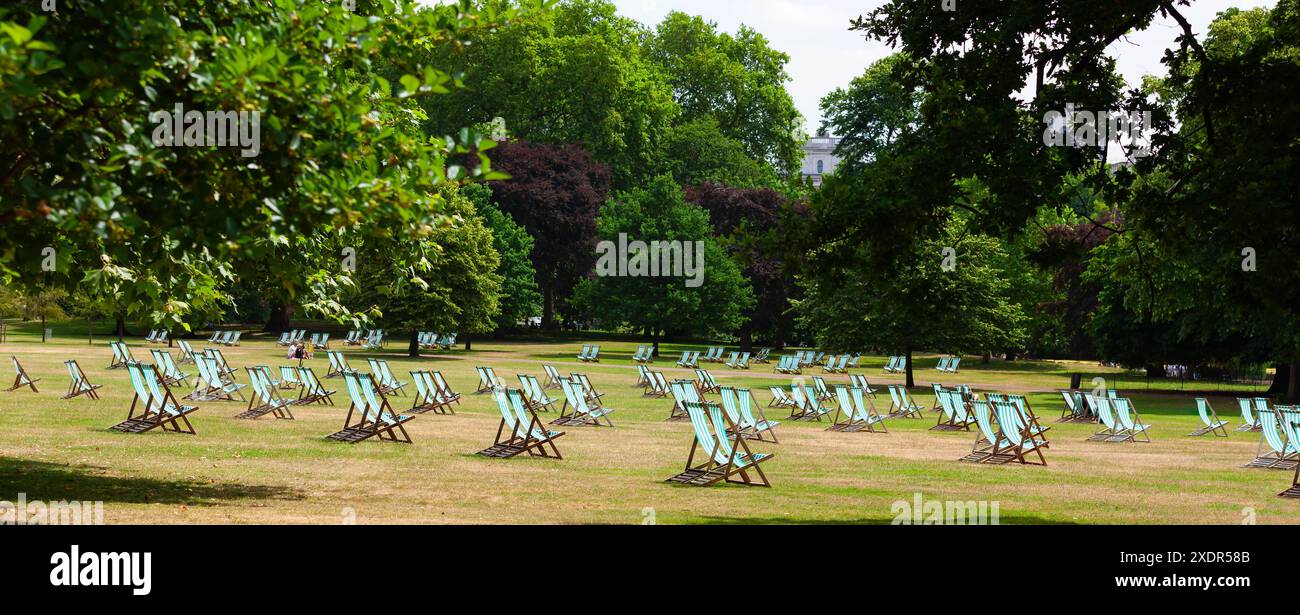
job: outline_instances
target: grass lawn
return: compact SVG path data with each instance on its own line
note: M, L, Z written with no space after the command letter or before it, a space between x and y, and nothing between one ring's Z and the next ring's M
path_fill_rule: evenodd
M73 323L42 345L36 327L11 326L0 355L17 355L42 390L0 393L0 499L103 501L107 523L339 523L355 517L356 523L640 523L652 514L657 523L890 523L892 505L920 493L928 500L998 501L1001 523L1241 523L1248 507L1259 523L1300 523L1300 501L1275 497L1291 483L1292 472L1243 469L1254 456L1259 434L1234 433L1228 438L1185 438L1198 425L1191 394L1154 387L1129 374L1084 363L963 361L960 375L939 374L933 357L917 358L915 398L930 407L929 383L969 384L980 390L1024 393L1051 428L1047 467L969 465L955 461L971 448L973 433L929 431L935 420L888 420L889 435L825 432L825 424L785 422L776 430L781 444L754 443L754 450L776 453L764 466L774 488L676 486L663 483L684 464L692 438L689 423L665 423L672 401L642 397L631 358L636 343L602 341L601 364L580 364L575 357L582 342L475 343L473 352L458 350L412 359L405 357L405 341L394 341L383 355L401 378L412 368L439 369L465 400L454 416L423 415L407 425L415 445L368 442L348 446L323 439L342 425L347 394L335 395L339 406L296 407L294 421L232 419L245 406L237 402L203 402L192 418L199 435L114 433L105 429L124 418L132 397L125 370L107 370L111 355L106 337L89 344ZM588 374L613 409L614 428L560 428L568 433L558 441L564 460L479 458L474 453L491 443L499 417L489 395L474 395L476 365L490 365L512 385L517 372L543 376L542 363ZM1134 400L1155 441L1150 444L1087 443L1094 426L1054 423L1063 405L1054 391L1067 385L1072 371L1085 371L1085 387L1099 374ZM290 364L272 340L246 337L239 348L222 349L244 383L243 366ZM790 382L763 364L745 372L709 365L722 385L752 386L761 405L770 399L765 386ZM103 395L101 400L59 400L68 383L62 360L76 357ZM885 357L864 358L862 369L873 384L900 383L903 377L882 375ZM689 373L671 366L686 346L664 345L658 366L671 380ZM1235 403L1226 389L1211 396L1221 417L1240 424ZM130 342L136 359L149 360L148 345L138 338ZM369 353L346 347L352 366L363 367ZM309 364L323 377L328 363L320 352ZM409 407L410 397L392 397L394 408ZM832 384L848 380L840 375L826 377ZM782 420L785 413L770 411L767 418ZM341 389L340 378L325 383Z

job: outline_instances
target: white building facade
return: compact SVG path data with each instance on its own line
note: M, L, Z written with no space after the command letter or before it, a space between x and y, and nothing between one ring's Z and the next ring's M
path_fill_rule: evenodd
M802 176L811 179L814 186L821 186L823 175L833 172L840 162L839 158L834 155L834 151L840 142L841 138L822 134L811 138L805 145L805 155L802 167Z

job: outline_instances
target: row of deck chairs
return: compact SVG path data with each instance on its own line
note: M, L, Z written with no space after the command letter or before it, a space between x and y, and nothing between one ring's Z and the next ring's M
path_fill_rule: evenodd
M242 331L236 330L228 330L224 331L215 331L212 337L207 340L208 343L218 344L228 346L239 346Z
M1246 467L1255 468L1292 470L1300 466L1300 410L1292 406L1276 406L1269 408L1258 409L1255 415L1260 424L1261 437L1256 456Z
M780 423L766 418L748 389L742 388L717 386L707 391L702 389L701 380L678 379L667 384L667 396L672 396L673 404L667 421L679 421L691 418L688 406L692 403L710 403L704 395L715 392L720 398L719 402L726 415L728 426L724 433L748 439L777 443L775 429Z
M419 332L417 335L417 343L421 349L450 349L455 345L457 334L453 333L448 335L430 331L428 332Z
M774 367L774 372L778 373L793 374L802 374L802 365L798 356L788 355L782 355Z
M836 373L847 374L849 369L854 369L859 366L860 354L855 354L851 356L848 353L840 355L831 355L827 357L825 362L822 366L823 373Z
M638 345L637 349L632 356L633 361L639 364L652 363L654 358L654 349L653 345Z
M1101 428L1088 440L1106 442L1142 442L1147 443L1151 441L1147 431L1149 426L1143 423L1132 401L1127 398L1084 394L1083 398L1088 406L1095 408Z
M280 333L281 334L276 343L280 346L285 347L302 342L306 335L307 331L304 329L298 329Z
M684 404L684 410L692 425L694 437L684 471L665 480L669 483L699 486L709 486L723 481L753 486L771 487L770 483L760 465L774 457L772 453L754 453L724 408L720 404L698 401L691 401Z
M907 356L890 356L883 370L888 373L902 373L907 371Z
M676 364L678 367L689 368L694 368L699 366L700 362L700 351L684 351L680 359Z
M944 357L939 359L936 368L937 371L954 374L958 373L961 357Z
M578 360L584 362L599 362L599 357L600 345L584 345L580 353L577 357Z
M149 334L145 339L146 342L153 344L163 344L167 343L168 331L164 329L160 329L156 330L151 330Z
M377 349L382 347L384 343L384 332L380 329L375 329L364 333L359 330L350 330L344 340L345 344L351 346L360 346L365 349Z
M723 364L726 366L733 369L749 369L751 353L749 352L733 352L730 354L730 358Z

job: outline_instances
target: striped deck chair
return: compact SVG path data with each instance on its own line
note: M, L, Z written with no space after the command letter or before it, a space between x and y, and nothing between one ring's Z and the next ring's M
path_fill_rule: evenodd
M1110 398L1105 396L1100 397L1089 394L1084 394L1085 403L1090 403L1096 410L1101 427L1090 437L1088 441L1122 442L1127 440L1115 416Z
M814 389L816 393L816 398L820 401L827 401L832 400L835 396L828 386L825 380L820 376L813 376L812 380Z
M385 395L394 394L401 396L405 396L404 388L408 383L396 379L389 366L386 360L378 359L368 359L372 374L375 376L374 380L381 390Z
M769 386L768 388L771 398L767 407L786 408L791 408L795 406L795 400L783 388L776 386Z
M1006 395L1006 400L1013 404L1018 411L1021 426L1036 438L1044 441L1044 446L1050 447L1046 433L1052 428L1042 426L1038 418L1030 406L1028 400L1025 396L1017 394ZM1133 409L1134 417L1137 410Z
M151 343L159 344L163 344L167 343L169 332L165 330L160 330L158 335L154 339Z
M674 402L667 421L677 421L689 418L686 408L686 403L704 401L697 384L692 380L681 379L670 382L669 390Z
M196 406L186 406L179 403L159 377L153 366L132 361L126 365L134 393L127 419L109 428L110 430L128 433L143 433L156 429L194 435L195 431L187 416L197 410Z
M301 376L297 367L293 366L279 366L280 380L278 384L279 388L286 390L296 390L301 384Z
M222 374L216 360L212 356L204 354L197 357L198 377L195 382L193 391L184 398L196 401L222 400L235 401L234 395L239 395L239 401L246 401L243 396L242 390L246 385L233 382Z
M970 410L977 426L975 442L970 453L963 457L958 461L974 463L993 463L997 464L1006 463L1014 459L1014 455L1003 449L1003 444L1008 442L1001 434L999 430L994 428L995 410L990 402L981 400L972 400L970 404Z
M648 380L643 392L643 396L661 398L669 396L669 384L663 372L655 371L648 372Z
M897 366L899 357L893 356L889 356L887 364L883 367L883 371L890 373L895 373L898 371Z
M754 413L753 401L748 389L739 389L732 387L722 387L719 393L721 407L725 413L728 420L728 435L738 434L745 439L777 443L776 437L773 430L780 422L767 421L762 415L760 410L758 417Z
M235 419L254 420L270 415L278 419L290 420L294 418L290 410L291 402L280 397L278 388L272 383L269 368L262 366L245 367L249 380L252 393L249 400L249 406L245 411L235 415Z
M158 372L163 379L169 386L179 383L189 386L188 375L181 371L174 361L170 354L164 350L158 349L151 349L150 352L154 359L154 364L158 368Z
M453 400L443 395L430 370L411 370L410 375L415 387L412 406L408 412L412 414L421 414L432 412L439 414L454 414L452 407Z
M1228 433L1226 428L1228 421L1220 420L1208 399L1204 398L1196 398L1195 401L1197 408L1198 416L1203 426L1195 431L1186 435L1193 437L1199 437L1212 433L1217 437L1228 437Z
M236 370L230 366L226 360L222 351L216 348L205 348L204 354L214 360L220 373L224 375L236 374Z
M159 330L151 330L147 336L146 335L145 341L150 343L154 342L157 336Z
M1072 390L1058 390L1064 403L1061 415L1057 422L1060 423L1083 422L1092 422L1092 418L1088 416L1087 408L1080 392Z
M609 416L614 410L603 406L598 401L594 402L588 397L582 383L575 379L561 381L565 402L558 419L552 420L551 424L570 426L613 426ZM602 418L605 422L601 423Z
M761 349L753 356L752 362L766 364L770 362L769 358L771 349L766 347Z
M80 367L77 361L73 359L64 362L70 377L70 381L68 390L62 397L62 399L70 399L82 395L86 395L92 399L96 400L100 399L97 391L103 385L95 385L90 383L84 372Z
M219 330L215 330L210 338L206 340L208 344L209 343L216 343L220 340L222 335L224 332Z
M547 430L535 413L526 407L521 391L501 388L493 391L501 419L493 444L476 454L494 458L509 458L526 453L530 456L563 459L555 444L555 440L563 436L564 432Z
M865 374L850 374L850 384L855 387L862 388L865 394L873 398L875 391L870 385Z
M439 390L441 396L446 399L457 404L461 403L462 396L453 390L443 376L440 371L435 370L431 372L433 379Z
M1151 441L1147 430L1149 426L1142 423L1140 417L1130 399L1126 398L1116 398L1110 400L1121 433L1115 437L1127 441L1148 443Z
M717 404L694 402L688 402L686 410L693 426L694 438L684 471L666 480L671 483L699 486L713 485L721 481L756 486L771 487L770 483L760 465L774 456L769 453L752 453L745 439L737 435L728 435L728 425L724 412ZM758 482L751 477L751 473L757 474ZM701 461L696 461L697 453L702 457Z
M279 338L275 341L278 346L287 346L289 342L290 332L285 331L281 333Z
M851 432L888 433L883 417L879 415L871 401L860 388L837 385L835 391L837 407L832 425L828 427L828 431Z
M739 357L740 353L738 351L734 351L730 353L730 358L722 362L726 367L733 367L738 364Z
M195 352L190 344L185 340L176 340L179 347L180 355L178 362L180 364L195 364Z
M891 400L890 412L887 418L923 418L923 410L919 405L915 404L908 394L906 387L901 385L887 385Z
M525 401L529 408L536 411L544 412L548 412L554 409L553 406L558 400L552 399L546 394L539 380L531 375L519 374L517 377L521 384L521 391L524 393Z
M549 364L544 364L543 369L546 375L546 380L544 384L544 388L549 389L556 388L560 388L560 382L563 378L555 367Z
M415 417L411 415L399 415L395 413L371 375L354 372L343 373L344 382L351 401L343 429L325 437L331 440L353 444L373 438L388 441L410 444L412 441L404 425Z
M1257 449L1256 458L1244 467L1251 468L1276 469L1288 470L1295 469L1300 463L1300 440L1296 440L1295 427L1289 421L1300 419L1296 412L1284 413L1276 407L1268 412L1256 414L1261 424L1261 439Z
M582 373L572 373L570 379L580 383L587 399L594 405L600 405L600 399L604 394L597 392L587 375Z
M636 366L638 373L638 379L634 386L644 388L650 384L649 368L643 364L639 364Z
M964 430L969 431L970 424L968 420L959 421L956 405L965 403L960 394L943 389L941 386L935 385L935 391L936 401L939 405L940 415L935 426L931 427L930 430L941 431L951 431Z
M353 370L348 363L345 355L340 351L331 350L326 352L327 357L329 361L329 367L326 374L326 378L333 378L341 376L342 374Z
M585 362L587 361L590 354L591 345L583 345L582 349L579 354L576 358L580 361Z
M718 392L720 386L709 371L704 369L695 369L697 385L702 393Z
M1242 424L1233 431L1242 432L1256 432L1261 431L1261 424L1260 420L1253 412L1252 400L1249 398L1237 398L1238 403L1242 419Z
M939 358L935 370L942 372L948 372L949 359L945 357Z
M336 391L326 389L311 368L307 366L297 367L298 375L298 398L295 404L304 405L313 403L334 405L332 396Z
M1292 498L1300 498L1300 466L1298 466L1293 477L1293 482L1291 487L1285 491L1279 493L1279 497Z
M1022 464L1047 465L1043 451L1049 444L1034 432L1034 426L1025 422L1021 411L1013 401L994 402L998 418L999 428L1003 440L997 447L997 452L1010 455L1012 459ZM1026 457L1031 453L1036 454L1040 461L1036 464Z
M811 385L800 385L796 384L792 386L792 395L800 407L796 412L792 410L791 420L814 420L819 422L833 411L831 407L824 406L819 399L816 389Z
M40 392L34 383L41 381L39 379L32 379L27 373L15 355L11 357L15 372L15 379L13 385L5 390L5 392L11 392L23 387L28 387L34 392Z
M123 342L113 341L109 343L113 354L113 357L107 369L113 369L124 368L127 363L136 362L131 354L129 347Z
M492 391L505 386L496 376L494 370L490 367L477 367L475 368L480 380L478 387L474 394L480 394Z

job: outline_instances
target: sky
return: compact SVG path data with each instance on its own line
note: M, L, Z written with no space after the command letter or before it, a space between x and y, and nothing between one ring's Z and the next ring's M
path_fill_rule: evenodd
M648 25L655 25L669 12L675 10L703 17L718 24L723 31L735 32L742 23L764 34L774 48L786 52L791 59L787 69L793 79L787 88L805 119L808 132L815 132L821 120L818 104L822 96L836 88L845 86L873 62L892 52L884 43L865 41L862 36L848 30L850 20L884 4L884 0L613 0L623 14ZM1144 74L1165 74L1160 59L1181 31L1173 20L1157 18L1150 27L1113 44L1109 52L1118 59L1118 68L1129 83L1136 85ZM1191 6L1179 8L1200 38L1218 12L1230 7L1249 8L1275 5L1277 0L1195 0Z

